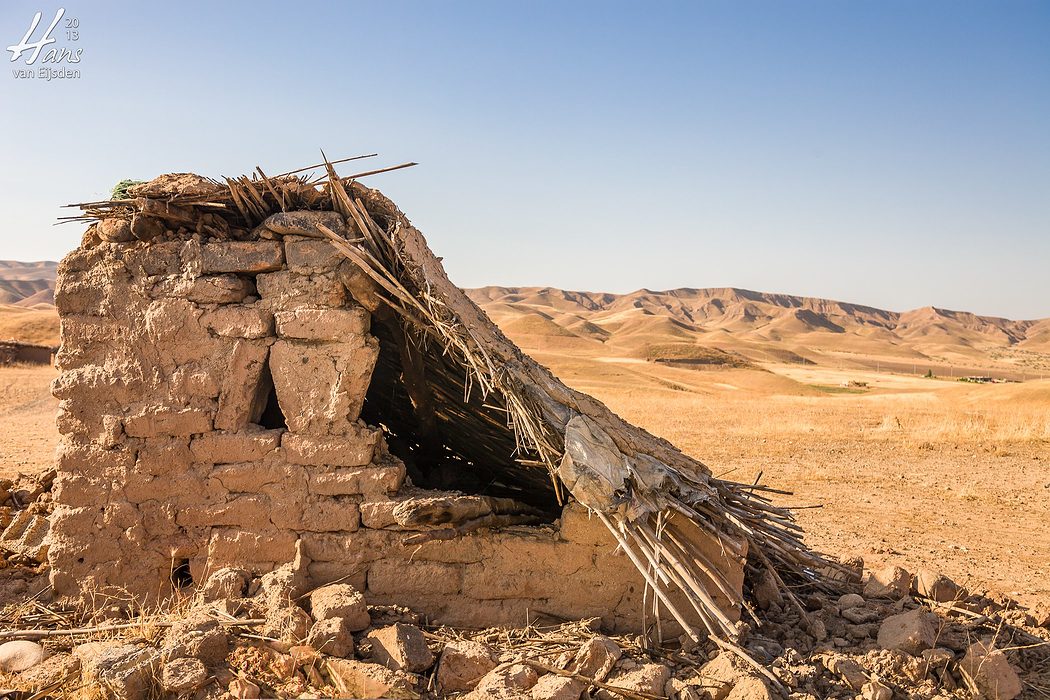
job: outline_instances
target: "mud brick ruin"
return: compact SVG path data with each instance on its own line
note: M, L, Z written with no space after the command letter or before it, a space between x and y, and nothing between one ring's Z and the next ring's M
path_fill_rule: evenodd
M83 242L60 265L56 294L63 335L53 392L60 400L60 445L49 549L54 592L67 600L104 596L152 601L203 582L210 573L229 565L260 574L295 560L313 585L345 580L361 590L372 604L396 603L424 611L435 621L457 625L519 624L545 614L567 618L599 616L610 629L639 629L647 580L677 622L731 633L741 605L746 555L768 545L777 564L809 554L766 516L751 492L712 478L705 466L613 415L596 400L568 389L509 342L446 276L420 235L388 199L352 180L333 178L320 186L292 177L219 183L184 175L163 177L132 190L131 199L86 206L93 222Z

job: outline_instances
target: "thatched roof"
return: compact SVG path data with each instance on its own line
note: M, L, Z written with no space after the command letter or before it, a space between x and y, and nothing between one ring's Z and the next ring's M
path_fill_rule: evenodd
M730 647L738 627L720 611L704 581L711 581L731 600L747 607L693 543L701 531L730 543L746 541L750 564L771 569L776 580L822 586L820 572L837 567L806 547L790 511L772 504L761 485L735 483L715 478L703 463L686 455L666 441L624 421L596 399L568 387L514 345L448 277L422 235L390 200L357 179L386 169L341 178L329 162L314 166L324 173L311 178L309 169L268 178L264 173L219 182L191 175L167 176L129 189L130 198L82 204L83 216L69 218L121 226L139 240L191 235L242 240L292 233L325 237L361 272L346 282L353 296L375 314L391 317L410 352L403 366L417 365L428 386L427 396L412 397L414 404L429 402L428 415L471 445L469 459L509 464L523 488L552 490L561 502L569 493L599 517L646 579L659 602L694 636L704 628ZM338 213L319 218L292 214L303 211Z

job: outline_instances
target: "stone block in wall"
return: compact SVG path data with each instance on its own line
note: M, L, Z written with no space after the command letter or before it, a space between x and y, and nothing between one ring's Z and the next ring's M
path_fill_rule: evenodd
M241 242L231 241L225 242L206 243L200 247L200 269L203 274L228 273L261 273L280 269L284 262L283 246L278 241L247 241Z
M151 501L166 501L181 505L200 502L204 496L205 481L192 471L183 471L161 476L135 472L128 475L123 484L123 496L129 502L139 504Z
M305 483L305 471L300 467L291 467L278 461L263 460L238 463L217 465L209 474L209 478L217 480L226 490L233 492L256 492L271 484L283 485L285 492L291 492L295 483Z
M263 528L269 524L270 501L267 497L251 494L246 494L232 497L225 502L196 505L181 509L176 516L177 524L184 527L205 526L235 526L245 528Z
M269 563L271 567L275 563L291 562L295 555L295 547L298 537L294 532L271 529L214 528L209 539L207 552L209 568L213 571L226 566L236 567L249 563Z
M172 373L168 385L171 397L182 397L188 402L198 399L216 399L219 394L221 375L208 364L203 361L180 365ZM225 357L221 353L219 357Z
M310 589L336 582L350 585L360 591L365 591L367 583L366 579L367 569L363 564L351 564L335 561L329 562L312 562L308 568L308 577Z
M326 497L319 497L304 504L299 515L297 529L309 532L328 532L337 531L352 532L358 530L360 523L360 512L358 504L348 500Z
M316 344L299 341L279 340L271 348L269 366L276 390L278 401L290 431L317 435L354 433L357 429L356 422L360 414L379 350L377 341L369 336L361 336L345 342Z
M370 328L370 315L362 306L343 309L331 309L299 308L274 313L278 335L285 338L319 341L338 341L367 334Z
M107 449L95 444L63 439L56 450L56 467L61 476L68 473L77 474L85 474L90 476L110 474L117 474L132 468L137 459L135 450L126 445L121 445Z
M235 432L219 431L203 434L194 438L189 446L195 461L214 464L226 464L259 460L279 447L283 431L258 429ZM217 416L216 424L220 423Z
M223 304L236 303L241 301L254 292L254 285L246 279L233 274L223 274L225 275L204 276L194 279L187 291L186 295L189 300L199 304Z
M404 482L406 474L405 466L401 464L390 466L373 466L336 468L326 472L310 471L309 476L309 490L313 495L353 495L376 496L396 493Z
M183 241L167 241L163 242L152 242L148 245L138 246L125 246L121 248L120 253L125 268L133 277L152 277L164 275L176 275L182 273L181 251L185 244Z
M302 533L303 554L314 562L339 562L349 566L361 566L382 558L402 556L407 557L411 550L402 545L403 533L362 529L355 532L343 533L336 532L320 533Z
M463 588L464 582L463 569L462 565L415 561L390 557L376 561L369 566L367 578L368 592L379 595L390 594L412 595L445 594L459 594Z
M59 404L55 420L59 433L72 440L87 443L91 443L107 448L119 444L123 432L123 417L114 414L118 409L115 404L101 405L78 401L62 400Z
M232 431L241 430L262 413L266 398L261 385L263 373L267 366L269 347L262 341L239 340L234 343L222 376L222 382L214 424L216 429Z
M256 279L256 288L263 301L275 309L284 309L299 306L326 307L343 307L349 299L345 288L333 273L307 275L287 270L258 275Z
M124 431L131 437L186 436L212 431L213 426L211 413L200 409L163 407L150 407L124 420Z
M196 361L203 357L208 357L219 350L218 344L200 324L200 310L192 303L184 299L162 299L152 301L141 311L142 319L129 317L128 322L133 326L140 323L144 326L146 343L134 345L137 355L147 368L154 363L164 373L170 373L176 366Z
M380 436L379 430L354 426L356 430L337 436L312 436L289 432L283 433L282 444L285 458L291 463L314 466L363 466L372 463Z
M285 250L287 267L294 272L316 273L334 270L346 258L327 240L313 239L285 240Z
M256 304L239 304L235 305L224 305L204 312L199 320L203 327L219 336L227 337L256 339L270 337L273 333L273 317L271 312L264 307Z

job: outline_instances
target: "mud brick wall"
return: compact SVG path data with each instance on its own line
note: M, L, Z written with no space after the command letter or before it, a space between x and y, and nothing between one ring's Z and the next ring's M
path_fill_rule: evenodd
M61 263L55 297L62 321L62 344L55 361L61 372L52 389L58 399L61 438L49 550L54 591L66 599L111 595L155 599L171 594L174 570L200 584L215 569L231 565L263 574L301 554L314 585L342 579L361 588L372 602L410 605L448 624L481 625L525 622L526 615L599 616L616 629L638 629L643 580L601 525L577 506L568 507L557 525L484 533L407 547L391 512L404 499L430 495L406 482L406 466L388 451L381 432L358 420L379 350L367 312L353 302L343 284L349 265L326 241L288 237L247 242L103 243L75 250ZM735 587L742 585L742 566L711 541L708 556L723 567ZM274 395L286 426L267 428Z

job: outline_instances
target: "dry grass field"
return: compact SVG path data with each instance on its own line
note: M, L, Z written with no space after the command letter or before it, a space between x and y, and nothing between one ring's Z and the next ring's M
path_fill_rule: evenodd
M681 329L658 316L609 331L577 320L570 330L542 316L489 311L514 340L573 387L595 395L628 420L666 438L707 463L715 474L748 483L760 475L765 484L795 492L779 501L804 507L798 514L812 544L837 555L861 554L869 563L894 562L912 568L933 567L970 586L1012 594L1022 600L1050 593L1050 432L1050 379L1001 384L968 384L948 379L872 371L886 359L852 348L850 363L825 360L819 365L767 361L776 352L750 353L751 368L711 365L686 367L647 362L644 348L653 343L691 342ZM0 476L42 470L52 463L57 434L53 423L57 403L47 392L55 371L49 368L0 367L0 410L8 429L0 433ZM994 372L1002 356L969 352L964 360ZM783 346L813 354L785 338Z

